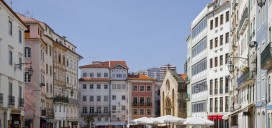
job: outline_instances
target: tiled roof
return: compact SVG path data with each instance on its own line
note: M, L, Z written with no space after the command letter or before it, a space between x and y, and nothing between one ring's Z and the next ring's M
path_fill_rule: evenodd
M110 79L108 78L80 78L79 81L110 81Z
M18 16L23 22L28 23L39 23L41 22L33 18L27 17L21 14L17 13Z
M187 81L187 74L180 74L181 78L185 81Z
M91 64L78 67L81 68L114 68L116 66L120 65L124 67L124 68L128 68L127 63L126 65L126 61L106 61L102 62L94 62Z
M129 76L128 74L128 79L131 80L156 80L148 76L142 74L138 74L136 75L130 74Z

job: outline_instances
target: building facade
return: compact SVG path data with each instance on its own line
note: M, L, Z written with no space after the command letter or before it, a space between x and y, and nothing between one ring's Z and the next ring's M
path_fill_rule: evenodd
M182 75L177 74L176 71L172 70L168 70L166 74L160 90L161 92L161 116L170 115L179 117L184 118L188 117L187 116L186 110L188 109L186 107L187 103L186 99L187 97L187 88L185 78L186 80L187 75L184 74Z
M80 66L81 74L81 78L79 79L80 83L80 90L81 103L82 103L80 107L81 111L81 116L80 125L83 127L90 125L94 126L119 125L123 126L127 124L128 120L128 89L127 85L128 71L128 67L125 61L106 61L104 62L94 62L88 65ZM90 123L85 119L91 118Z
M24 79L23 75L27 72L30 65L28 65L28 69L24 67L24 47L25 43L24 36L24 32L27 28L20 18L14 12L5 2L1 0L0 3L0 62L1 67L0 70L0 105L1 103L0 112L0 125L5 128L9 127L11 128L20 127L24 127L24 113L25 115L24 108L24 86L25 88Z
M210 11L207 15L207 37L205 41L207 40L207 47L208 51L207 56L208 64L207 79L208 91L209 94L208 97L207 109L208 113L208 119L213 120L215 123L214 127L227 128L229 124L227 120L222 120L222 116L229 113L229 87L230 89L229 82L229 76L228 63L229 53L231 44L229 39L230 35L230 1L214 1L210 3L207 6ZM197 87L201 90L201 87Z
M154 104L155 98L155 79L154 79L142 74L129 74L128 79L128 91L129 89L128 96L129 96L128 99L129 106L128 111L129 113L128 122L130 122L134 119L140 118L143 117L155 117L155 102Z
M148 68L147 71L147 76L151 77L152 78L156 79L156 81L160 81L160 68Z
M176 66L174 66L170 64L168 64L160 66L160 81L163 81L166 73L168 69L175 70L176 70Z

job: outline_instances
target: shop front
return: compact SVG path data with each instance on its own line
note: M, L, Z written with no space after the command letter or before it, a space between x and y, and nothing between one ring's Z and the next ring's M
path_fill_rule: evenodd
M209 118L207 119L214 121L214 125L213 128L226 128L224 127L225 125L223 124L227 123L222 119L223 115L211 115L207 117Z

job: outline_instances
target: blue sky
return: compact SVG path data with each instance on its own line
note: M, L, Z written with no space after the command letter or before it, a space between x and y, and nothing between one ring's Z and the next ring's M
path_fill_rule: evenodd
M67 37L67 39L77 46L77 52L85 58L79 62L80 65L88 64L95 60L96 61L113 60L126 60L131 72L152 67L158 67L161 65L169 63L177 66L177 69L179 73L183 72L183 66L186 59L186 37L188 36L191 22L197 15L211 0L13 0L13 10L47 23L50 26L59 34ZM10 0L5 0L9 4L10 6ZM30 14L25 13L29 10Z

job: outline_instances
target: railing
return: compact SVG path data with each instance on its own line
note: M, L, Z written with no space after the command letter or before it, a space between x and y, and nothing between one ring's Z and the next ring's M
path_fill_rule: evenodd
M73 104L78 105L79 103L80 102L76 99L73 99L69 98L69 104Z
M41 116L46 116L46 109L42 109L41 112Z
M243 83L248 80L250 76L250 72L248 71L245 73L244 73L237 79L238 87L240 87L242 83Z
M69 101L68 97L62 96L58 96L60 95L54 97L54 102L68 103Z
M3 104L3 93L0 93L0 104Z
M110 114L110 112L91 112L87 113L89 112L86 113L82 112L81 115L86 115L99 116L109 116Z
M272 60L272 54L271 41L266 47L261 54L261 65L262 69L266 69L266 70L271 68L271 66L272 66L270 61Z
M152 106L152 103L150 102L132 102L132 106Z
M24 107L24 99L20 98L18 98L19 103L19 107Z
M10 95L9 96L8 105L13 106L15 105L15 97Z

